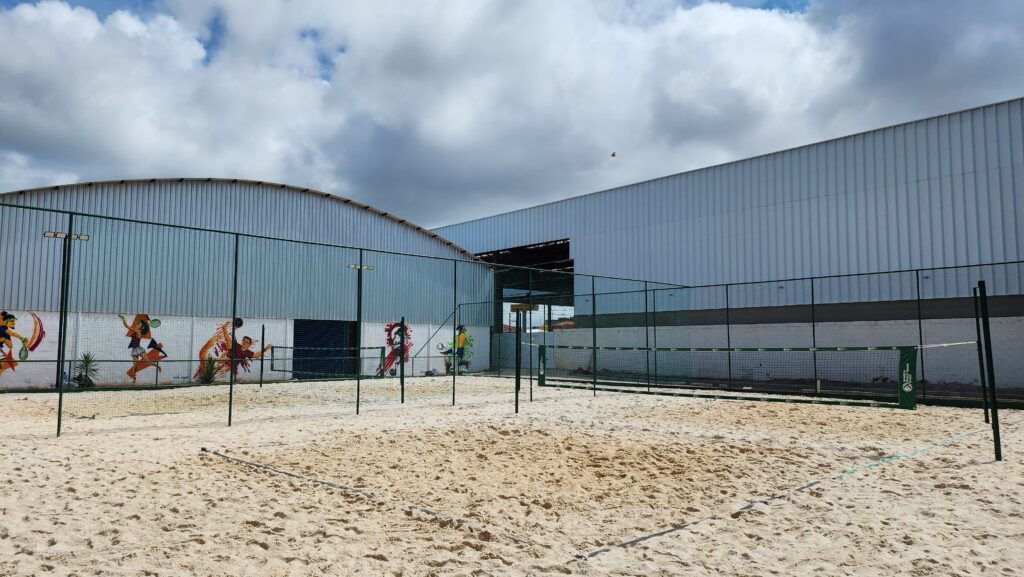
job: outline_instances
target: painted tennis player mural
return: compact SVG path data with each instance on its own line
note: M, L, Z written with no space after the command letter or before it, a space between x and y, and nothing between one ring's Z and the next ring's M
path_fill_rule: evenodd
M126 373L131 379L134 385L140 372L150 367L154 367L159 374L161 370L159 362L168 356L163 349L163 344L155 340L152 330L161 327L161 321L157 319L151 319L148 314L136 314L129 325L124 315L117 315L127 330L125 336L129 338L128 347L132 361L132 365Z
M12 313L5 310L0 312L0 375L9 370L13 372L19 363L14 360L15 338L20 342L21 346L18 352L18 361L27 361L31 353L35 351L45 336L45 330L42 322L36 314L28 312L33 323L32 332L28 337L24 336L16 330L18 318Z
M383 364L378 366L376 372L377 376L383 376L386 374L393 376L397 375L398 369L396 363L400 355L403 363L408 362L409 352L413 345L411 338L412 331L407 324L404 330L405 350L400 353L402 336L402 327L401 323L389 323L385 328L387 351Z
M260 359L272 346L267 344L261 349L253 350L253 346L258 342L248 336L242 336L241 341L232 340L232 327L237 338L239 331L244 325L243 319L235 318L233 322L229 321L221 324L201 348L199 352L199 359L204 360L213 359L215 363L215 375L237 374L240 367L246 372L252 371L250 361ZM199 380L203 372L202 361L193 375L194 379Z
M473 338L468 333L465 326L460 324L456 328L456 334L453 342L446 345L438 343L437 348L441 353L444 358L446 374L451 374L453 365L457 365L459 374L465 374L469 372L470 362L472 355Z

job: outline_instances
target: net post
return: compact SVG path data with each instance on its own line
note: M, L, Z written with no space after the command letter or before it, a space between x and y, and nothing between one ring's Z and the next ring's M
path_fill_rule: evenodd
M231 349L229 357L230 368L229 373L229 396L228 419L228 426L232 426L233 408L233 395L236 376L236 361L235 357L237 314L238 272L239 249L240 237L236 232L234 235L234 247L233 270L231 327L231 341L230 345Z
M993 356L987 297L986 283L982 280L978 284L979 303L981 312L981 321L985 347L986 372L989 387L990 401L990 411L995 457L995 461L1002 461L1000 430L998 418L998 403L996 393Z
M63 241L62 251L63 255L60 298L60 313L58 343L58 357L56 371L56 384L58 391L57 429L56 436L60 437L62 426L62 415L64 388L64 369L68 304L68 296L70 280L70 267L72 254L71 249L71 244L74 220L74 214L68 214L67 234Z
M260 345L261 349L260 358L259 386L259 388L263 388L264 374L264 356L262 352L262 348L266 346L265 341L265 324L261 324L261 336Z
M815 288L815 278L810 278L810 301L811 323L812 348L817 349L816 335L816 311ZM816 395L821 393L821 381L818 374L817 350L813 350L812 353L813 377L815 384Z
M917 401L916 386L917 381L916 376L917 359L918 347L899 347L899 387L898 396L900 409L916 410Z
M990 422L989 413L988 391L987 387L985 369L982 334L981 329L978 291L975 286L972 290L976 330L976 345L979 367L979 381L982 391L982 400L985 424Z
M538 359L539 366L538 367L538 387L544 387L546 381L545 377L546 355L546 345L543 344L539 346Z
M732 353L731 332L730 306L729 297L729 285L727 283L724 290L725 294L726 336L726 345L729 350L727 353L727 368L728 384L730 388L733 382L731 357Z
M400 341L398 363L399 361L400 395L400 404L404 404L405 390L405 365L406 343L406 323L404 315L400 321L400 333L399 337ZM383 363L381 365L383 368Z

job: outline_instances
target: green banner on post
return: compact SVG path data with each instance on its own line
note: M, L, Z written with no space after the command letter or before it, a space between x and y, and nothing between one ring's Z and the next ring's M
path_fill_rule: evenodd
M899 384L899 406L903 409L916 409L917 400L916 395L916 381L917 347L900 347Z

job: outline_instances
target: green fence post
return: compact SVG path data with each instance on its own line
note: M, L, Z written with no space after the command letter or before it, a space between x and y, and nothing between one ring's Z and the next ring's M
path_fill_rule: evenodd
M982 317L981 318L985 347L986 371L989 386L991 423L993 434L995 461L1002 461L1000 430L998 418L998 406L995 383L992 345L987 298L986 282L982 280L978 285L979 303Z
M362 248L358 252L359 259L357 271L356 312L356 321L355 356L357 389L356 410L357 416L360 412L361 392L361 375L362 317L363 289L364 253Z
M976 347L979 365L979 381L982 391L984 422L989 423L989 412L988 391L986 381L982 334L981 329L979 303L977 288L973 288L972 291L975 316L976 334Z
M597 361L597 317L596 294L596 284L595 277L591 276L592 284L591 300L592 344L592 372L593 394L596 398L597 384L597 374L598 370Z
M232 426L233 408L233 394L236 377L235 352L237 321L238 266L240 236L236 233L234 236L234 247L233 270L231 327L231 351L229 357L230 368L229 373L229 397L228 426Z
M900 354L899 379L899 407L903 409L915 409L917 404L916 385L917 381L916 377L917 357L918 347L902 347L898 349Z
M63 255L60 300L60 313L58 343L58 357L56 375L56 383L58 391L57 430L55 436L59 437L61 433L64 386L64 369L66 341L68 298L70 279L70 268L72 255L71 246L71 237L73 230L74 214L69 214L68 219L67 235L63 240Z
M398 360L399 364L400 390L401 404L404 404L405 382L405 369L406 337L406 326L405 317L403 316L400 321L400 339ZM383 368L383 363L381 365Z
M265 337L265 324L261 324L261 338L259 346L261 351L260 356L260 364L259 383L259 387L262 388L263 386L264 374L264 356L262 353L262 349L266 346Z
M521 335L521 320L522 312L516 311L516 325L515 336L516 340L515 359L515 413L518 414L519 410L519 396L521 385Z
M541 344L539 347L538 359L539 363L538 372L538 387L544 387L546 382L545 376L546 356L546 345Z

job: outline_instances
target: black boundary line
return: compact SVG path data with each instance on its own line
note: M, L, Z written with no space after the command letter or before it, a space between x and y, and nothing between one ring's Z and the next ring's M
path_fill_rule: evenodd
M480 526L476 525L464 518L432 510L416 505L399 502L388 502L370 491L310 477L279 469L269 465L249 461L226 455L217 451L202 447L200 452L221 458L228 461L265 471L337 490L360 497L378 504L402 510L418 512L436 519L445 520L479 533L485 531L502 537L517 544L533 546L538 544L503 531L490 531Z
M934 449L944 447L969 437L988 432L989 427L965 432L912 451L898 455L888 457L823 477L783 491L762 499L753 500L727 514L736 519L740 513L751 509L758 504L768 504L788 497L796 493L805 491L830 480L840 479L855 473L875 468L882 465L909 459ZM722 518L727 513L718 513L656 532L644 535L585 553L578 554L564 564L587 561L615 549L627 549L638 544L681 531L708 521Z

